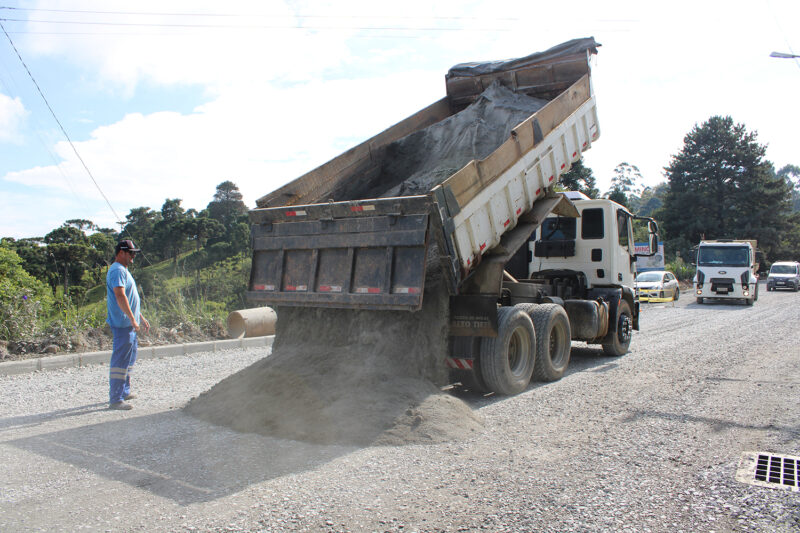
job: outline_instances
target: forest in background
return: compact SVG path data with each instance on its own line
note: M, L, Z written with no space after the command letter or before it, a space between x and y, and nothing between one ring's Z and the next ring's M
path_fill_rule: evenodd
M244 297L250 268L250 233L246 206L235 182L221 182L205 210L185 209L180 198L166 199L159 210L143 207L133 208L118 229L97 227L91 220L71 219L42 237L0 239L0 359L12 353L38 353L51 345L63 350L78 350L94 346L86 341L86 332L100 339L105 319L105 277L117 240L130 237L142 250L131 269L140 288L144 312L163 341L182 340L173 333L181 330L193 333L193 339L225 336L224 321L230 311L249 306ZM684 146L664 170L666 181L647 188L637 166L626 161L616 166L609 190L601 195L591 169L578 162L561 179L560 188L583 192L592 198L603 196L625 205L635 214L654 217L659 223L668 268L684 281L694 275L692 248L702 239L757 239L767 267L772 261L800 259L800 166L786 165L777 170L765 157L766 147L758 143L757 135L728 117L714 116L696 126L684 137ZM636 239L646 241L643 228Z

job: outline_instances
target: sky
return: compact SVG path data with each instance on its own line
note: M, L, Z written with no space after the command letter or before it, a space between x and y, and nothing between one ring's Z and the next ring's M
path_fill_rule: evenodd
M522 57L577 37L593 37L602 45L591 63L601 136L584 155L602 191L607 190L615 167L624 161L640 168L645 186L664 182L664 168L683 146L684 136L713 115L728 115L757 134L776 170L788 164L800 165L797 126L800 122L800 60L770 58L771 51L800 54L800 0L706 0L662 2L577 0L562 2L463 0L384 2L349 0L324 1L86 0L0 0L0 165L0 237L41 237L70 219L88 219L103 227L115 227L133 208L146 206L159 211L166 198L181 198L183 208L205 209L220 182L233 180L251 209L259 198L445 96L444 74L457 63Z

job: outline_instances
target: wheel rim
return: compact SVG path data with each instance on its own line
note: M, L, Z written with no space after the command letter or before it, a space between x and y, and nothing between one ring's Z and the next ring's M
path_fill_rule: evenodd
M565 351L563 348L565 342L566 332L562 323L556 323L550 333L549 351L550 359L555 367L559 367L563 364L565 356Z
M620 341L624 344L630 341L632 334L632 321L631 317L627 314L622 314L619 319L618 330L618 336Z
M509 368L512 374L516 376L524 374L527 364L528 355L531 349L531 345L529 337L526 331L521 327L514 330L509 342L507 353Z

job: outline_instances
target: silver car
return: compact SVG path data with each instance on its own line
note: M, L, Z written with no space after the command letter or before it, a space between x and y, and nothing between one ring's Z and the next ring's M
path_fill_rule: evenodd
M647 271L637 275L635 282L635 289L640 301L644 302L660 300L661 301L673 301L678 300L680 293L679 284L677 279L673 273L668 271Z

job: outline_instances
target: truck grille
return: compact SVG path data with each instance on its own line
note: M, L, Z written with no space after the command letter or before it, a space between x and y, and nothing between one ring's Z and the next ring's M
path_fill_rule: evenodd
M729 293L733 291L735 281L733 278L711 278L711 292Z

